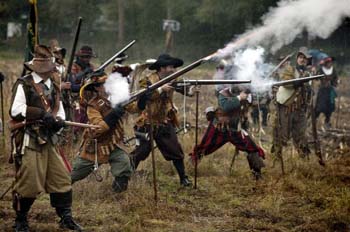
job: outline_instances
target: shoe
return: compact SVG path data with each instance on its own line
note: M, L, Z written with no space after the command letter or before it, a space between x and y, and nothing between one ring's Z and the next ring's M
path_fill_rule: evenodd
M114 191L114 192L119 193L123 192L127 190L129 178L124 176L120 177L116 177L114 181L113 182L112 187Z
M253 170L252 173L255 179L255 180L259 180L262 179L262 175L260 170L258 171Z
M75 231L83 231L83 228L73 220L72 216L65 216L67 217L63 217L60 221L59 224L61 229L67 229Z
M22 217L18 217L17 215L15 222L15 225L13 227L15 232L29 232L29 227L28 222L26 216Z
M180 185L184 187L187 187L192 186L192 183L186 175L185 177L180 180Z

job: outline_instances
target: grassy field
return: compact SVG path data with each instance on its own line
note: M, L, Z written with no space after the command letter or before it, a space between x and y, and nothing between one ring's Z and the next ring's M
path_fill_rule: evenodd
M164 160L157 150L156 157L159 201L155 202L153 198L151 163L150 159L140 165L140 172L131 179L128 191L117 195L111 191L112 178L108 165L101 166L99 173L103 178L103 182L97 182L93 176L77 183L73 187L74 194L73 211L76 220L88 231L228 231L350 231L350 160L349 141L342 141L342 145L323 141L324 149L327 154L326 168L319 166L315 155L311 156L309 160L299 158L290 145L284 154L287 174L282 177L280 166L269 154L271 143L271 126L264 128L265 134L262 134L262 145L267 151L266 167L263 172L264 178L258 182L254 181L249 171L245 154L241 153L235 163L231 173L230 166L234 151L232 145L226 145L214 154L203 158L199 165L198 189L179 187L178 178L172 165ZM50 206L48 194L41 194L33 206L29 218L31 231L60 231L57 225L58 219ZM11 184L13 175L12 167L7 164L8 144L8 134L6 130L6 148L2 139L0 170L0 189L2 193ZM11 194L7 194L0 202L0 231L11 231L15 212L11 209ZM0 62L0 70L4 72L8 78L4 84L5 96L9 99L10 88L17 75L21 72L21 61ZM212 87L206 87L201 89L200 113L210 104L215 105ZM348 108L350 101L347 96L342 98L342 106L339 118L339 127L349 127L347 121L350 115ZM179 138L187 155L192 149L194 142L194 131L192 130L185 134L180 134ZM188 74L187 77L210 78L213 72L203 69L198 69ZM194 99L187 99L187 118L194 126ZM344 95L350 88L348 80L344 80L339 92ZM186 167L193 181L194 171L186 156ZM203 113L200 115L201 135L206 124ZM181 115L183 98L179 97L176 100ZM74 152L68 155L72 160ZM336 120L337 114L332 119Z

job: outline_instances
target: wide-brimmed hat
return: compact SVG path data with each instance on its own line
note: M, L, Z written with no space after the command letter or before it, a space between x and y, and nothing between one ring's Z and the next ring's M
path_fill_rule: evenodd
M161 54L158 58L155 63L151 64L149 67L150 70L156 70L160 69L160 67L170 66L171 64L175 68L179 67L183 65L183 60L182 60L178 58L171 57L170 55L166 54Z
M297 57L298 59L299 55L303 55L308 59L312 58L312 57L309 52L307 47L300 47L297 53L296 57Z
M49 47L50 49L53 53L55 58L61 58L57 56L59 55L57 54L61 54L63 60L66 54L66 49L61 47L56 39L53 39L49 41Z
M36 45L34 49L34 56L32 60L24 63L24 66L28 69L37 73L44 73L52 71L56 69L55 61L54 56L50 49L47 46L43 45Z
M318 63L321 65L323 65L330 62L333 62L334 58L332 57L327 57L323 59Z
M118 55L114 61L116 64L122 64L122 62L124 62L128 57L128 55L123 52L122 53Z
M95 54L90 46L85 45L81 47L80 50L74 55L80 57L84 56L95 57L93 58L97 57L96 54Z
M104 72L94 72L96 73L92 73L87 79L85 79L83 84L80 90L79 95L80 93L80 98L83 98L84 95L83 94L85 90L92 90L94 86L98 86L102 84L104 84L108 77L106 73Z

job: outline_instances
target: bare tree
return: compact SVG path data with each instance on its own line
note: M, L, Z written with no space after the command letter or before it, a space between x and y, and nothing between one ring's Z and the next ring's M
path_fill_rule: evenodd
M121 46L124 42L124 24L125 20L124 13L124 0L118 0L118 45Z

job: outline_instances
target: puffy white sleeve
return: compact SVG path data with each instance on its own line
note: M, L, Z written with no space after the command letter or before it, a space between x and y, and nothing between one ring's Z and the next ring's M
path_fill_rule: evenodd
M26 99L22 83L17 86L16 94L11 108L11 116L14 117L21 114L24 117L26 117L26 112L27 108Z

